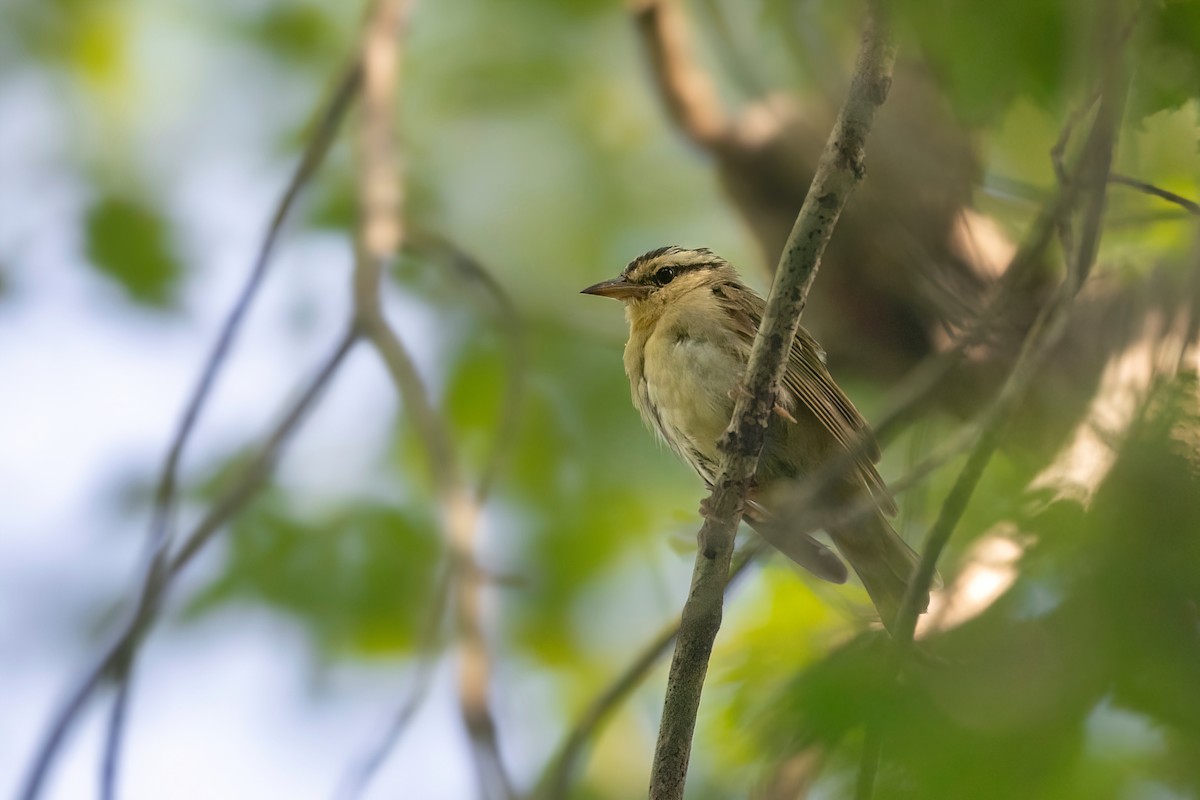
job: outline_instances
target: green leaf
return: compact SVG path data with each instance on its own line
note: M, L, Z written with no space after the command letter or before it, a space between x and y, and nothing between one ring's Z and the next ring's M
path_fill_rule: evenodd
M904 0L897 6L902 27L928 60L961 117L971 123L993 122L1017 97L1026 96L1042 107L1054 104L1067 88L1068 68L1075 55L1069 25L1076 13L1067 0L1007 0L1003 2L981 3L970 0Z
M107 277L119 284L129 297L139 304L161 307L169 306L174 302L182 269L174 253L166 220L150 207L132 199L115 195L106 195L88 210L85 221L86 255L93 265Z

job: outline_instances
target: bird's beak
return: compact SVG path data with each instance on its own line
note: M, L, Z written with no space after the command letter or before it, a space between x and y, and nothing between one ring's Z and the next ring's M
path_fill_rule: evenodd
M647 293L648 287L641 286L629 282L622 276L595 284L582 290L582 293L622 300L641 297Z

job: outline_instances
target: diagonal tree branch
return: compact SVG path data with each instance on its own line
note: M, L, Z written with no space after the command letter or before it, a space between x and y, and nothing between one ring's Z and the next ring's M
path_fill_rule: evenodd
M812 184L785 247L759 331L754 342L744 384L746 391L739 396L729 428L722 439L723 461L721 472L707 506L710 510L700 531L696 563L670 670L661 725L654 758L649 793L652 800L679 800L683 796L697 712L713 644L721 623L723 591L728 579L734 536L758 458L786 358L821 257L836 222L852 191L865 174L865 145L876 111L887 98L896 51L887 33L880 3L872 2L869 10L851 88L825 149Z
M275 212L246 282L224 323L170 445L156 491L146 558L135 600L126 619L68 695L33 758L20 798L37 798L60 746L88 700L108 676L116 679L117 690L108 726L101 779L101 793L106 799L115 795L118 759L127 712L130 677L137 646L158 613L172 581L227 522L243 508L268 481L280 454L360 337L367 336L381 354L423 432L434 430L437 417L425 399L423 386L406 352L383 320L378 303L378 284L385 258L370 259L356 271L356 318L323 366L241 472L172 554L171 528L181 456L244 319L265 278L270 257L299 194L320 165L348 109L364 82L364 74L371 69L377 75L394 74L395 54L376 36L357 52L336 83L329 102L318 117L314 132ZM364 174L364 207L384 212L372 214L363 227L363 239L378 253L394 253L400 242L399 218L400 194L393 164L385 164L385 169ZM476 507L488 493L489 477L482 482L473 503L469 492L443 493L443 508L450 540L456 541L454 563L472 564ZM448 435L424 438L436 481L447 486L454 469ZM389 20L398 24L408 3L392 1L372 5L368 34L382 30ZM390 121L378 113L364 131L376 153L389 156ZM485 768L510 791L499 757L492 725L478 740L491 742L492 764ZM472 565L460 596L476 605L481 578ZM389 90L386 80L374 83L377 109L387 106ZM474 719L491 723L485 701L482 714L471 704ZM510 413L518 389L515 381L505 412ZM503 456L503 439L498 439L495 461ZM482 643L482 633L477 630L466 640Z
M361 73L356 57L338 78L328 100L317 116L315 126L302 155L274 212L246 281L226 318L202 369L197 385L188 401L170 445L158 481L151 518L143 573L155 573L158 581L170 545L180 463L187 444L246 316L265 279L276 244L297 199L323 161L358 90ZM116 795L117 774L131 686L135 655L132 649L114 670L115 692L107 725L101 775L101 795L104 800L112 800Z

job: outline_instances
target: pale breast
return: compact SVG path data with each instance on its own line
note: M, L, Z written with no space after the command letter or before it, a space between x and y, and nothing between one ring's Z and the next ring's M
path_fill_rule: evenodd
M651 426L658 426L664 439L707 480L713 481L719 457L717 441L727 426L733 409L733 395L745 366L723 334L678 321L663 320L646 340L642 373L645 408L640 409Z

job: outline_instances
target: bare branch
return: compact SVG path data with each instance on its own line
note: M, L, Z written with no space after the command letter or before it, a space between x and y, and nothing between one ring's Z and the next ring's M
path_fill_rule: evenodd
M1069 182L1066 164L1066 152L1076 128L1085 116L1095 105L1099 98L1099 91L1094 91L1086 101L1069 113L1050 152L1051 164L1057 180L1061 186Z
M651 800L676 800L683 796L695 722L712 647L721 622L723 592L727 581L734 537L762 445L786 357L796 333L807 294L839 214L865 172L865 143L876 111L887 97L896 51L885 31L880 7L873 2L870 8L851 88L823 154L814 180L786 245L749 360L743 391L738 398L730 425L722 439L723 463L700 534L696 563L671 666L650 783Z

